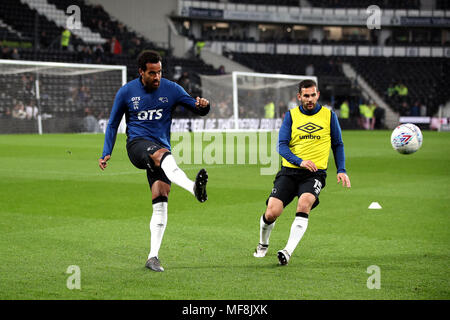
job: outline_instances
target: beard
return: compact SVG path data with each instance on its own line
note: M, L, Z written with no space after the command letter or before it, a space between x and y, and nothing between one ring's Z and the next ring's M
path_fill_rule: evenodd
M309 102L304 102L303 105L305 109L310 110L314 109L315 105L315 103Z
M146 80L148 81L143 81L146 88L150 90L154 90L158 89L159 85L160 85L160 81L154 80Z

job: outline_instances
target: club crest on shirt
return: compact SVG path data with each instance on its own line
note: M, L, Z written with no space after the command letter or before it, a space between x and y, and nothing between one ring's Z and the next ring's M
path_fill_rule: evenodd
M131 100L132 101L134 110L135 110L139 109L139 105L140 99L142 97L132 97Z
M168 103L168 98L166 97L159 97L159 99L157 99L163 103Z

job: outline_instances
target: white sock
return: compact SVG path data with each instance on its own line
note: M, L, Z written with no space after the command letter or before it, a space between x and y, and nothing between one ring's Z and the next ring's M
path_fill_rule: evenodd
M260 244L267 245L269 244L269 240L271 232L275 224L275 220L274 222L270 224L266 224L263 217L265 216L263 214L260 219Z
M170 154L165 157L161 163L161 168L164 172L169 180L174 183L181 187L190 192L194 195L194 190L195 182L189 179L185 173L178 167L174 158L174 157Z
M286 250L291 256L294 251L304 234L307 228L308 224L308 218L303 217L299 217L297 216L294 220L291 227L290 234L286 247L283 249Z
M154 257L158 257L158 253L161 245L164 233L167 223L167 212L168 202L159 202L154 204L153 205L153 210L152 217L150 221L150 234L151 232L150 252L148 258Z

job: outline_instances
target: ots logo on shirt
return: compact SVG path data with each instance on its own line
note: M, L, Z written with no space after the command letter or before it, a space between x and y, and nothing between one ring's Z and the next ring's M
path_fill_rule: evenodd
M141 120L157 120L161 118L163 109L153 109L155 110L140 111L137 115L138 119Z
M140 109L139 108L140 97L132 97L131 100L133 104L134 110Z

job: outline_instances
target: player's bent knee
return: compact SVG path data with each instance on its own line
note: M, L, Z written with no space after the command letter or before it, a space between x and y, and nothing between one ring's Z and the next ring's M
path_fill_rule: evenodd
M297 206L297 212L302 212L309 213L313 205L316 200L316 198L313 194L309 193L303 193L299 199Z
M275 221L281 214L283 210L284 206L282 201L276 198L271 197L268 202L267 208L265 214L266 219L270 221Z
M155 166L160 167L161 163L166 156L170 154L171 154L169 150L165 148L158 150L152 154L149 154L150 157L153 161L155 165Z

